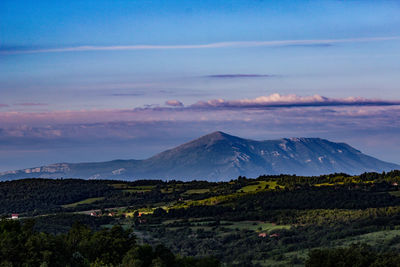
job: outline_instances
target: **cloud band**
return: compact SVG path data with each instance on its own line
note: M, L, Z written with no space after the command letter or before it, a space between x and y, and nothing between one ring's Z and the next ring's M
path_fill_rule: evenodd
M341 43L350 43L371 42L384 41L399 40L400 36L393 36L389 37L379 37L357 38L335 39L322 39L300 40L285 40L263 41L242 41L220 42L205 44L172 45L123 45L101 46L94 46L90 45L70 47L53 48L33 49L0 48L0 54L6 55L9 54L23 54L46 53L78 52L93 51L117 51L140 50L160 50L183 49L201 49L224 48L258 47L279 46L303 46L312 45L310 46L319 45L329 45Z

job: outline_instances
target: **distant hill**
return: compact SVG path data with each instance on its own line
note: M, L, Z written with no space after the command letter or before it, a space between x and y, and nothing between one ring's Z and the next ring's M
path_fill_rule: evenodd
M239 176L256 177L263 174L276 174L317 175L341 172L352 174L359 174L365 172L379 172L400 169L400 165L385 162L364 154L352 147L344 143L336 143L318 138L287 138L276 140L258 141L240 138L221 132L214 132L169 150L165 151L145 160L117 160L105 162L72 164L68 163L61 163L40 167L0 173L0 180L7 180L32 177L53 178L68 177L90 179L169 179L190 180L195 179L218 180L226 180L235 178Z

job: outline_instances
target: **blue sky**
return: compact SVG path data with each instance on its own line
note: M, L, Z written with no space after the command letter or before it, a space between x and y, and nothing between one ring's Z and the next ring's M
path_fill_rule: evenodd
M217 117L189 108L196 102L217 99L237 101L275 94L304 97L318 95L339 101L351 96L362 99L400 101L400 3L396 1L156 1L14 1L2 0L0 4L0 154L0 170L45 164L55 161L86 161L119 158L142 158L210 131L224 130L247 137L263 139L293 136L317 136L347 142L368 153L400 164L398 153L400 129L397 106L353 106L344 112L341 107L330 107L338 116L329 116L325 107L304 107L300 110L286 109L269 118L265 107L263 118L241 107L241 112L228 120L224 116L234 116L226 111ZM167 100L175 100L183 103L184 107L166 107ZM96 136L93 132L83 131L91 123L97 123ZM294 114L303 114L301 126L293 122ZM135 110L131 116L115 115L127 110ZM137 108L147 108L147 114L138 114ZM281 114L291 110L293 114L281 118ZM249 124L247 131L243 130L243 120ZM315 121L310 122L310 108ZM180 109L181 116L176 115L176 108ZM162 115L156 108L163 108ZM272 130L265 125L274 125ZM104 144L99 151L99 143Z

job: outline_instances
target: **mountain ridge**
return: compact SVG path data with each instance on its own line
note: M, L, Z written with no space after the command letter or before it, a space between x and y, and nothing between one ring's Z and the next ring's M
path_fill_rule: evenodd
M55 178L68 177L90 179L167 179L190 180L194 179L217 180L233 179L239 176L257 177L266 174L277 174L318 175L339 172L354 174L371 171L379 172L400 169L400 165L382 161L367 155L345 143L336 143L325 139L315 138L297 137L258 141L234 136L220 131L216 131L162 152L143 160L115 160L103 162L69 163L58 163L40 167L17 170L0 173L0 180L35 177L46 178Z

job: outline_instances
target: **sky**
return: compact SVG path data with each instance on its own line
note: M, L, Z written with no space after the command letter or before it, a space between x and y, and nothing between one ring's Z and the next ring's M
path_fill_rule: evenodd
M384 160L400 164L400 18L400 1L264 1L260 0L212 1L145 1L50 1L1 0L0 5L0 171L44 165L57 162L82 162L118 159L142 159L200 136L218 130L246 138L262 140L290 137L321 137L337 142L345 142L366 153Z

